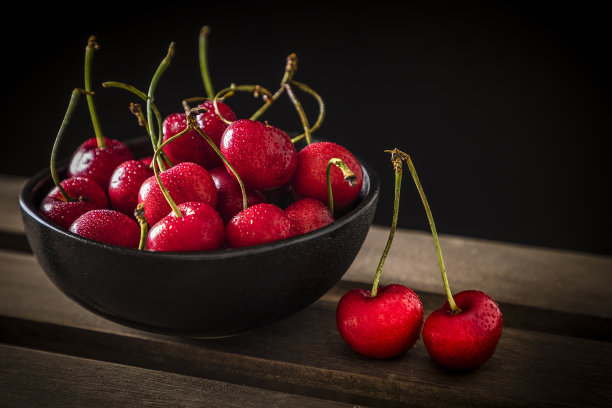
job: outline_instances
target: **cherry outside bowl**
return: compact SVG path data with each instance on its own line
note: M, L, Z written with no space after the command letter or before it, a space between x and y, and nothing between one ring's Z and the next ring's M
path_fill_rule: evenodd
M55 226L38 212L40 203L53 184L48 170L41 171L29 180L20 193L22 217L29 243L40 265L48 276L61 291L87 309L114 322L149 332L195 337L223 337L249 331L292 315L318 299L340 280L355 258L365 239L373 219L379 194L379 181L373 169L362 162L364 173L363 188L355 206L333 224L311 233L281 241L242 249L220 250L211 252L169 253L142 251L99 243L79 236ZM132 143L131 147L138 158L139 149L144 157L146 143Z

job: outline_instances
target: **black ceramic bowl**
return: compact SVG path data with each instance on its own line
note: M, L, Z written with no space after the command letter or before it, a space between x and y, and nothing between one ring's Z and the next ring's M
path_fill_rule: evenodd
M340 280L355 258L365 239L373 219L379 193L379 182L372 168L362 162L364 181L361 194L354 207L331 225L304 235L281 241L247 248L194 253L164 253L143 251L108 245L77 236L50 223L38 210L41 201L52 186L49 170L42 171L28 181L20 195L23 222L29 243L39 263L49 277L66 295L96 314L123 325L151 332L196 337L222 337L249 331L294 314L318 299ZM138 153L139 145L135 144L131 149Z

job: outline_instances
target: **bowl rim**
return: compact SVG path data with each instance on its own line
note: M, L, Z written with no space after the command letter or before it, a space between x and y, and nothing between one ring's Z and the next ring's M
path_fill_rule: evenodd
M308 233L277 241L241 248L226 248L210 251L150 251L124 247L103 243L77 235L54 224L42 216L32 201L32 194L35 188L43 183L48 183L51 176L49 168L42 169L28 180L21 190L19 196L19 201L22 211L37 222L59 234L82 243L117 253L128 255L149 256L161 259L194 260L216 260L242 256L257 255L273 251L281 250L285 247L293 245L299 242L314 240L342 227L359 216L362 211L377 200L380 190L380 182L376 173L370 165L355 156L361 165L364 176L364 186L368 185L368 190L359 203L347 213L334 222L324 227ZM61 164L58 169L62 168Z

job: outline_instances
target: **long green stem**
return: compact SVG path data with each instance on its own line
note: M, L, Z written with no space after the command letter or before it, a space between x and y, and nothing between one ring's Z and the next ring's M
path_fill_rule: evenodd
M286 62L285 70L278 90L274 94L267 98L264 98L265 103L250 117L250 120L257 120L285 91L285 84L293 78L293 76L297 70L297 57L294 52L287 57Z
M138 249L141 250L146 250L147 237L149 229L149 225L145 218L144 203L139 203L135 211L134 210L134 215L137 220L141 230L141 234Z
M311 134L318 129L321 125L324 119L326 111L325 105L323 100L318 93L313 90L305 84L293 80L289 80L289 85L294 85L304 92L309 94L315 98L319 106L319 114L317 119L315 123L309 130ZM291 139L292 143L295 143L300 140L306 137L306 133L301 133L303 134Z
M304 130L304 134L308 145L312 144L312 140L310 132L310 128L307 117L301 104L293 92L290 85L286 82L285 86L287 93L291 100L294 106L297 111Z
M385 261L391 247L394 237L396 229L399 210L400 195L402 175L402 165L401 158L392 153L391 158L395 172L395 195L392 222L388 239L382 255L379 262L375 275L371 292L371 297L375 297L377 294L378 287L382 271Z
M81 94L86 93L86 91L77 87L72 92L69 104L54 143L51 154L50 163L50 170L52 179L54 183L58 188L61 194L66 201L75 201L75 199L68 194L62 186L56 169L56 161L57 153L61 140L74 112Z
M91 87L91 69L93 57L95 50L99 49L99 45L96 41L95 36L90 36L86 49L85 58L84 81L86 95L92 123L99 148L105 148L106 146L103 134L93 99L93 93Z
M419 179L417 173L410 156L405 153L395 149L395 154L400 155L407 164L425 209L430 226L436 248L437 255L447 298L452 313L455 314L461 312L461 309L456 305L450 289L440 246L439 240L432 213Z
M231 84L231 86L223 89L217 93L213 99L213 103L216 113L223 122L230 125L232 122L223 117L220 112L218 106L218 100L222 100L226 97L233 95L236 91L247 92L253 93L255 97L261 96L267 100L273 96L271 92L265 88L258 85L239 85ZM251 116L250 120L257 120L252 118Z
M200 32L199 39L199 56L200 68L202 77L206 91L207 96L212 99L215 94L213 88L208 66L207 55L208 45L207 39L211 29L207 26L203 26Z
M326 168L326 175L328 195L328 204L332 218L334 215L334 207L333 194L331 180L331 169L334 165L342 171L344 179L351 187L356 187L356 176L350 169L341 159L337 158L333 158L328 161Z

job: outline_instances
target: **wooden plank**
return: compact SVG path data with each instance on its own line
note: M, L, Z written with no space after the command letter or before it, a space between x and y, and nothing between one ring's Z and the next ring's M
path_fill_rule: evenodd
M403 357L387 361L375 361L358 356L347 347L337 333L334 315L335 303L324 299L288 319L244 335L215 340L203 340L154 335L122 327L87 312L63 296L44 276L32 259L23 254L7 256L5 252L2 262L5 269L0 275L0 341L113 362L295 394L314 396L337 401L376 405L400 406L404 404L419 406L610 406L612 393L612 343L505 328L497 352L487 363L475 371L461 374L447 372L431 362L421 341ZM426 305L426 313L431 312L431 306Z
M260 407L283 406L316 407L346 407L355 405L232 384L152 370L28 349L0 344L0 361L2 361L2 374L0 378L0 390L2 390L1 406L22 407L31 407L35 406L54 407L86 406L91 407L137 407L141 406L162 407L172 406L191 407L211 406L218 407Z
M20 210L18 198L22 188L28 180L22 177L9 175L0 173L0 231L23 234L24 230L20 214Z

